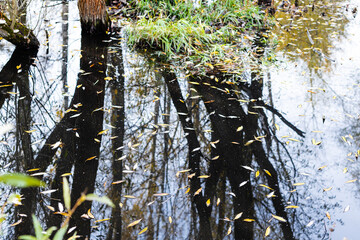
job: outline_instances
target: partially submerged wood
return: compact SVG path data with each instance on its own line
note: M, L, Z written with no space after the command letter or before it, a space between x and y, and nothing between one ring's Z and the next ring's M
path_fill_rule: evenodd
M106 8L106 4L104 0L79 0L78 3L79 12L82 30L83 33L93 35L105 35L109 29L111 24L111 21L107 13Z
M13 28L11 27L13 23L12 20L8 19L0 10L0 38L2 38L8 41L16 46L16 47L28 49L34 48L38 48L40 44L38 40L32 31L22 24L18 22L15 22Z

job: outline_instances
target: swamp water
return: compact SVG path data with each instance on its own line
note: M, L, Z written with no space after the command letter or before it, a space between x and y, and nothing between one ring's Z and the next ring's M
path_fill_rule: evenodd
M11 123L16 127L0 139L0 164L3 172L21 171L42 168L29 173L41 172L48 185L37 197L36 214L43 224L50 226L58 224L62 217L54 217L53 212L62 210L59 192L45 192L52 189L61 189L61 175L67 176L72 186L72 202L76 201L83 190L109 196L115 203L121 193L122 239L193 239L198 233L198 217L188 193L188 143L185 138L195 128L203 156L200 178L203 184L209 177L207 162L218 161L217 156L236 156L236 151L221 145L218 129L230 130L231 137L242 131L243 126L234 125L237 116L231 115L233 104L210 88L186 79L185 74L179 72L178 85L154 66L153 60L130 51L118 37L106 42L97 42L91 39L81 39L76 3L46 2L32 1L27 14L29 24L42 44L34 62L23 53L14 51L14 47L2 40L0 44L0 67L5 77L10 71L4 66L16 66L16 87L5 90L6 96L0 110L0 125ZM302 17L293 16L288 12L277 12L278 26L271 31L278 36L277 65L261 66L261 74L264 78L263 92L257 93L279 113L265 109L268 125L263 123L254 132L257 137L254 143L262 141L268 158L276 170L290 225L297 239L358 239L360 218L359 197L359 134L357 130L360 118L357 95L360 89L360 49L357 43L360 38L358 17L352 12L359 2L330 2L310 3L300 3L309 9ZM234 220L256 221L252 230L256 239L262 239L270 225L269 239L281 239L281 228L271 200L272 192L266 181L268 173L254 161L241 169L248 171L250 182L240 182L239 189L250 188L253 193L254 215L240 216L232 208L235 192L221 172L216 190L211 223L213 235L219 239L233 238ZM81 220L77 225L80 232L84 222L90 221L92 239L105 239L109 234L112 210L104 205L94 202L89 213L89 205L84 205L74 217ZM3 236L14 236L16 226L9 226L23 219L13 210L19 207L8 205L3 209L8 216L2 224ZM172 103L182 96L191 112L193 125L184 129L178 119L187 115ZM252 115L251 96L245 95L239 105ZM279 118L279 114L297 128L305 132L305 138L298 135ZM12 192L19 190L2 187L2 204ZM204 106L215 99L220 105L212 105L214 112ZM254 126L249 117L249 125ZM200 151L193 147L192 152Z

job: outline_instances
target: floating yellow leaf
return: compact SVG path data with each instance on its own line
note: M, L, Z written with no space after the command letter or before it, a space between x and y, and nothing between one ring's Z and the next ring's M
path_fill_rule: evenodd
M21 223L22 221L22 219L21 219L16 222L10 225L11 226L15 226Z
M250 140L243 145L246 146L247 146L253 143L255 140Z
M209 198L206 202L206 206L209 207L211 203L210 199Z
M288 205L290 206L286 206L285 208L298 208L298 206L292 205Z
M239 126L241 127L238 127L236 131L238 132L243 130L243 126Z
M318 170L322 170L324 168L328 166L326 165L319 167Z
M35 129L33 130L24 131L27 133L32 133L36 131Z
M110 220L110 218L108 218L104 219L96 220L95 223L97 223Z
M259 176L260 172L259 169L257 172L256 170L255 177L257 178Z
M329 191L333 188L331 187L327 188L324 188L323 190L324 192Z
M271 190L275 190L263 184L259 184L259 186L261 186Z
M235 217L234 220L236 220L240 218L241 218L241 217L243 214L243 212L238 213Z
M125 195L122 197L133 199L137 198L136 197L131 195Z
M169 195L169 193L157 193L152 196L154 196L158 197L165 196Z
M94 219L95 218L93 214L91 213L91 209L88 209L87 214L90 218Z
M93 156L88 158L84 161L89 161L96 158L96 156Z
M286 222L286 220L282 217L274 215L272 215L273 218L277 220L282 222Z
M294 183L293 186L301 186L305 184L306 183Z
M243 218L243 221L248 222L254 222L256 220L254 219L245 218L244 220Z
M217 205L216 203L217 207L219 205L221 201L219 197L217 200Z
M126 227L129 227L127 228L132 227L138 224L142 221L142 219L138 219L140 220L137 220L131 223Z
M270 176L272 176L270 172L268 170L264 169L265 173L269 175Z
M198 195L198 193L199 195L202 190L202 187L198 189L194 194L194 196Z
M145 228L141 230L138 234L139 235L143 234L144 233L148 230L148 227L145 227Z
M330 220L331 220L331 216L330 216L329 212L326 212L326 217Z
M271 231L270 226L268 228L267 226L264 236L265 237L269 236L269 235Z
M61 177L70 176L73 174L71 173L65 173L61 175Z
M230 235L232 231L232 227L230 226L227 232L226 236Z
M352 183L357 181L357 179L352 179L354 180L350 180L345 183Z
M170 225L172 222L172 217L170 215L168 218Z
M207 175L200 175L202 176L197 177L201 179L202 178L209 178L211 176Z
M109 129L105 129L105 130L99 132L97 135L102 135L109 131Z

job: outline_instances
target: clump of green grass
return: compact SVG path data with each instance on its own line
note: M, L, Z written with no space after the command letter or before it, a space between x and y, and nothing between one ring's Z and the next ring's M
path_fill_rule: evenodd
M194 24L184 19L173 22L166 19L141 19L129 28L128 29L128 42L132 45L147 45L155 49L161 50L170 57L176 54L182 53L187 54L191 54L201 46L205 46L210 45L213 41L213 34L205 34L204 25L202 24Z
M239 1L233 0L219 0L205 6L195 6L191 0L159 0L155 1L147 0L132 1L133 7L132 11L136 13L138 20L132 22L127 29L128 39L128 43L132 46L140 48L146 47L160 51L166 60L180 59L185 62L192 62L191 66L197 66L197 70L201 68L206 71L219 71L223 72L230 71L241 67L241 61L238 60L245 54L241 50L244 46L244 35L252 31L265 28L267 22L265 16L257 6L245 5Z

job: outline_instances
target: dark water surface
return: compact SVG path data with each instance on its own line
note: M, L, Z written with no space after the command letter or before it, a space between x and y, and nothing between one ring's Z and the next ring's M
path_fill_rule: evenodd
M198 190L193 195L201 195L212 212L209 222L214 239L234 239L233 232L237 223L245 234L255 235L255 239L262 239L270 226L269 239L291 239L286 231L291 230L296 239L359 239L360 210L359 205L359 128L360 52L358 41L360 34L358 17L352 12L359 2L345 2L325 1L300 3L308 8L301 18L288 11L277 13L278 24L268 35L277 35L276 63L254 65L236 90L215 80L190 78L179 66L173 74L159 65L154 59L128 49L123 38L115 37L108 41L81 38L76 3L42 2L33 0L27 13L28 25L32 27L41 43L38 54L20 52L4 40L0 40L0 83L13 82L14 86L0 89L0 126L10 123L14 126L13 130L0 138L0 165L3 172L28 171L42 175L48 186L39 192L54 189L58 191L41 193L35 197L35 203L27 206L27 199L23 200L24 207L7 204L2 212L8 214L1 226L3 236L15 237L15 229L30 223L21 213L28 213L31 205L44 226L59 225L63 219L52 210L61 211L62 176L67 176L71 184L73 204L84 191L109 196L118 207L114 210L102 204L88 202L80 207L72 218L71 224L77 226L79 234L91 231L91 239L119 239L113 227L122 221L122 239L193 239L201 233L201 224L189 191L189 160L201 158ZM1 203L5 203L10 193L32 194L1 186ZM283 223L275 216L287 214L289 224ZM9 226L20 219L24 222L16 226ZM127 226L141 219L135 226Z

